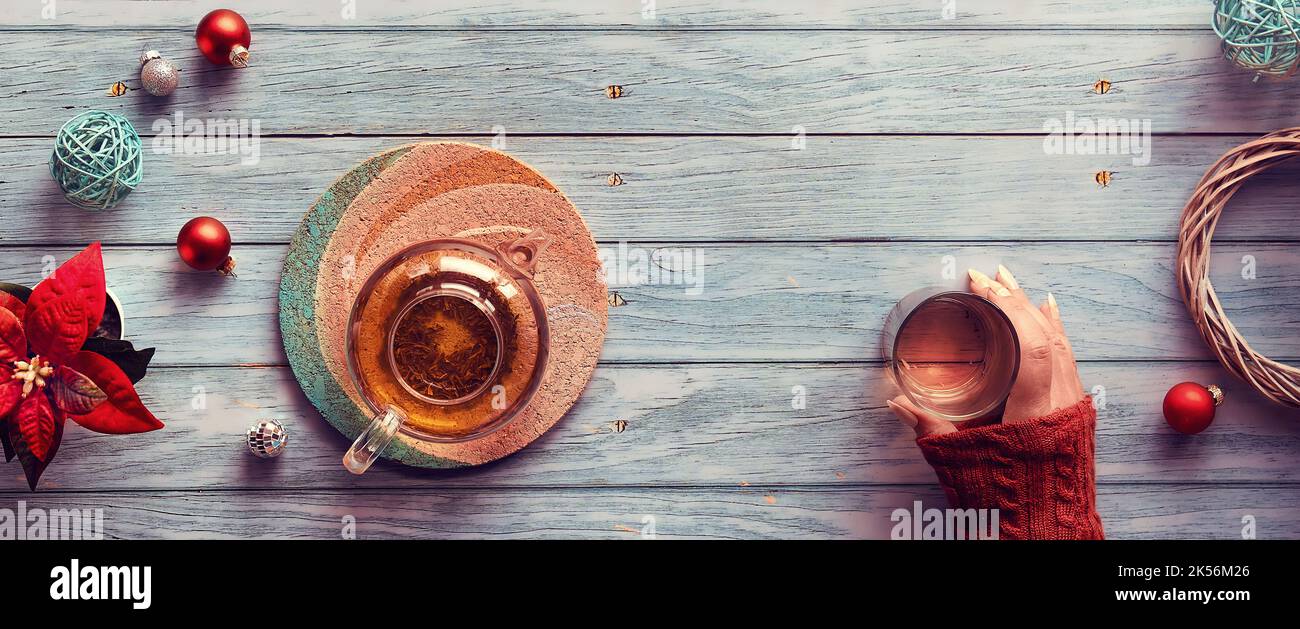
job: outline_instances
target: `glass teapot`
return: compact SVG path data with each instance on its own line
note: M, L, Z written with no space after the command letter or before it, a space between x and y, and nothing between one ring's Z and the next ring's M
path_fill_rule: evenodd
M456 443L480 438L504 427L517 417L539 389L547 366L550 342L545 305L532 280L539 254L550 244L550 237L535 229L520 238L506 240L491 248L475 241L456 238L437 239L413 245L391 256L368 277L353 304L347 327L346 355L350 378L374 417L343 457L344 466L356 475L367 471L399 431L428 442Z

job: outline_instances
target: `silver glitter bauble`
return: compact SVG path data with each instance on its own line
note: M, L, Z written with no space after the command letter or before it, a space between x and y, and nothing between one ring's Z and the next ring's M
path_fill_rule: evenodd
M272 458L280 455L284 450L287 444L288 434L284 426L277 420L272 419L268 420L262 420L248 429L246 439L248 449L256 456L262 458Z
M141 54L141 63L143 64L140 75L141 82L145 90L155 96L167 96L175 90L179 83L179 71L172 63L165 59L156 51L151 50Z

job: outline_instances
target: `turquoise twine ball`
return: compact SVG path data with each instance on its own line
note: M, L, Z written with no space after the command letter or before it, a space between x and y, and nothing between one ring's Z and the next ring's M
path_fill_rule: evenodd
M87 209L111 209L132 191L142 180L142 146L140 137L127 119L119 115L97 110L92 110L77 115L64 124L57 135L54 150L50 160L50 172L68 201L79 207Z
M1261 76L1284 77L1295 73L1300 60L1300 0L1216 0L1213 28L1222 40L1222 49L1225 57L1239 66L1256 72L1256 81Z

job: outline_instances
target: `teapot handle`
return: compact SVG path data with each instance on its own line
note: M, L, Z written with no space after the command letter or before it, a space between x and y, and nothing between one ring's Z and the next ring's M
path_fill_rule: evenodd
M535 272L538 259L543 251L551 244L551 238L546 233L539 229L535 229L517 239L497 244L496 249L508 266L531 279Z
M398 408L388 405L382 413L376 416L357 438L343 457L343 464L346 469L354 474L360 475L369 469L391 442L398 430L406 419L406 415Z

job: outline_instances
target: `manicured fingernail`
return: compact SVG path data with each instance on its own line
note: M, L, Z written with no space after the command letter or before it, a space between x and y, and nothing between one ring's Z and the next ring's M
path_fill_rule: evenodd
M902 422L910 428L915 428L919 422L918 418L911 412L907 409L896 403L891 400L887 400L887 404L892 411L896 414Z
M998 280L1008 287L1010 289L1015 290L1020 288L1019 284L1009 270L1004 266L1000 264L997 272Z
M968 272L971 278L979 288L993 290L995 294L1005 297L1010 296L1011 293L999 283L978 270L971 269Z
M1049 305L1054 313L1059 313L1059 308L1056 300L1053 294L1049 292L1047 298Z

